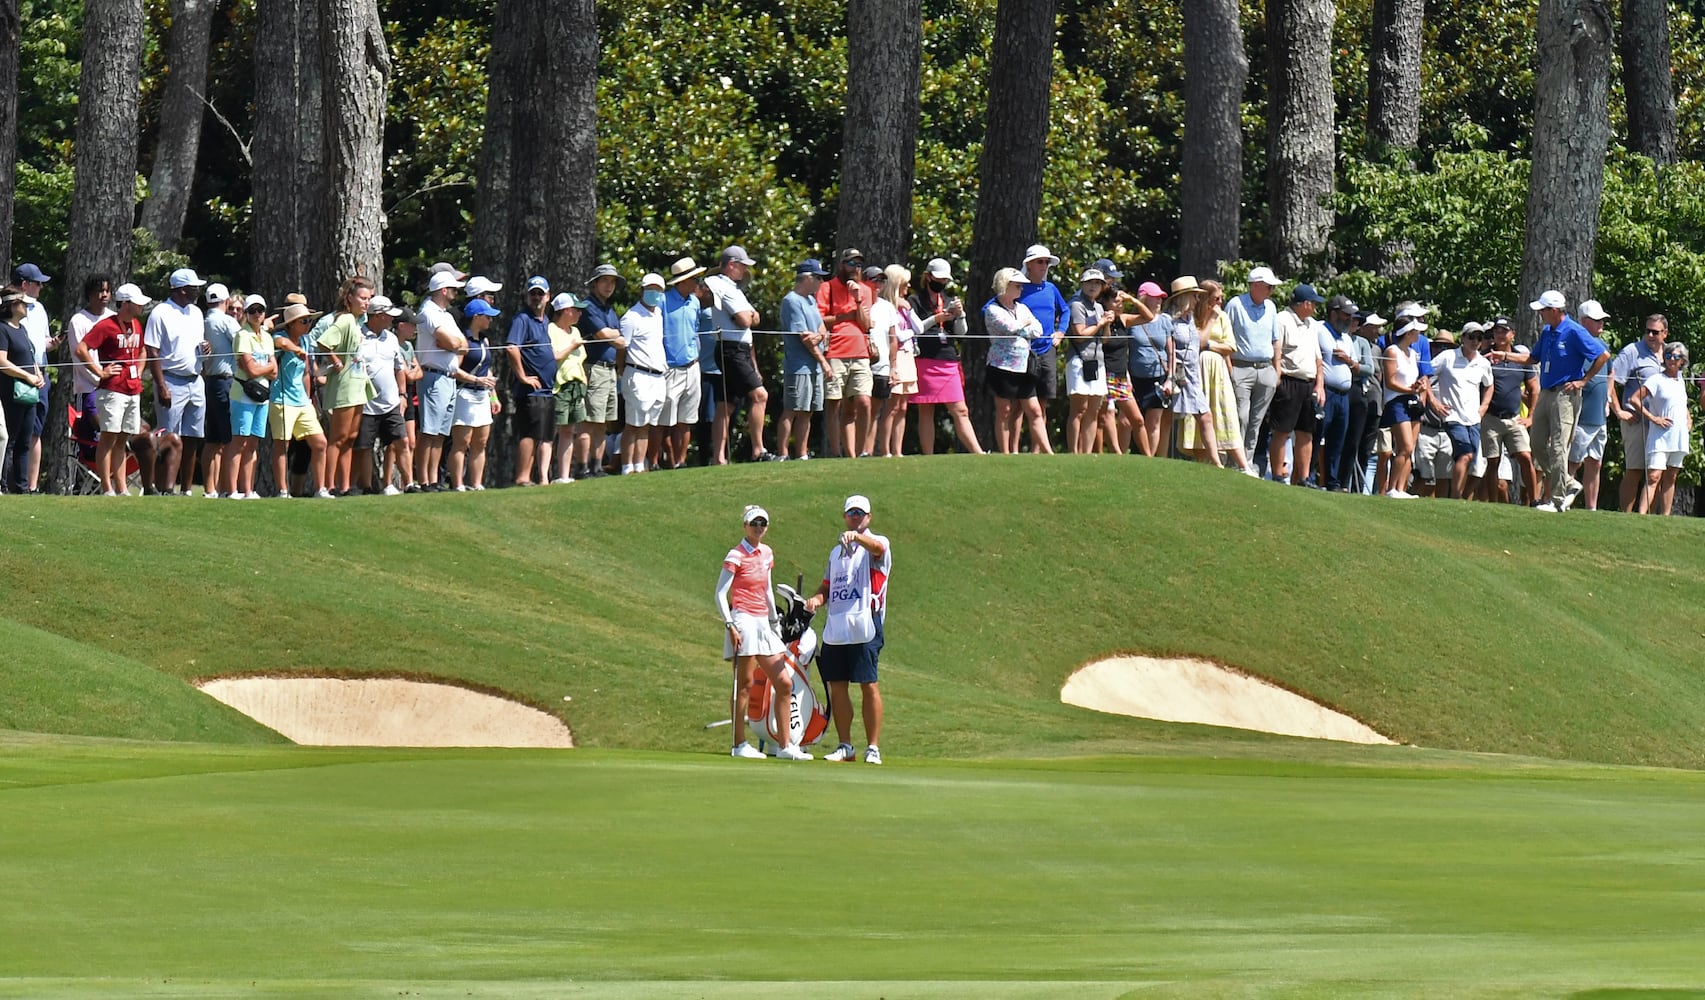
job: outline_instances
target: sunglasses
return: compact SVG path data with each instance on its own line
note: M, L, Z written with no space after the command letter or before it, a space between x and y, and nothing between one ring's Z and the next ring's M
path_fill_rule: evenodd
M850 517L863 517L867 515L867 512L861 509L854 508L845 511L845 516Z
M246 313L255 314L261 314L265 312L265 306L249 306L245 310Z
M761 517L759 517L747 522L752 526L762 529L767 528L769 524L768 519Z
M1644 332L1648 335L1660 335L1665 333L1668 331L1663 328L1646 328Z
M528 294L533 295L542 296L548 294L547 290L534 288L529 290Z

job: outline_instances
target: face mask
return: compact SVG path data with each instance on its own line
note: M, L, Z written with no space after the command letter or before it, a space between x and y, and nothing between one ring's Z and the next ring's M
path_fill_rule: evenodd
M662 304L664 297L664 291L653 289L645 289L642 294L643 302L649 307L654 308Z

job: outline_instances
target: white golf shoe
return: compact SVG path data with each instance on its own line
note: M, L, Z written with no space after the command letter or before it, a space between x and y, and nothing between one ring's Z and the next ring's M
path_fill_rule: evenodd
M796 745L789 745L779 749L775 754L778 759L794 761L806 761L814 759L813 754L803 751Z
M867 748L864 757L864 762L867 764L882 765L881 754L877 746L872 745Z
M764 759L764 754L753 746L748 742L743 742L731 748L731 756L735 758L744 759Z
M842 743L833 751L824 757L824 761L835 762L844 762L856 760L856 749L850 744Z

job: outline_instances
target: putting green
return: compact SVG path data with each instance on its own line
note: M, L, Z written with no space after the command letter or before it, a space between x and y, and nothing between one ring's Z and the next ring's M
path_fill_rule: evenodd
M799 996L941 997L1566 996L1594 989L1705 988L1697 930L1705 921L1705 774L1477 758L1399 748L1340 750L1332 763L1132 757L1001 763L783 764L691 755L606 751L401 751L170 747L101 744L10 746L0 758L0 880L8 889L0 933L0 996Z

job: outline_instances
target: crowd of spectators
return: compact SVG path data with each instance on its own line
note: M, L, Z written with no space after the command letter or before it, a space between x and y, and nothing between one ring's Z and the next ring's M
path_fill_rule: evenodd
M39 297L50 276L25 263L0 295L0 491L38 492L50 376L74 381L73 436L101 493L189 494L254 500L262 442L271 438L273 496L485 490L487 449L497 420L511 420L515 485L523 487L729 461L736 447L751 461L900 456L907 450L984 452L967 407L967 309L947 260L931 259L916 277L905 265L870 266L857 248L798 263L772 330L746 292L756 259L732 245L709 268L685 257L635 283L606 263L566 292L541 275L527 280L516 316L501 317L497 283L441 262L431 268L417 309L396 305L363 276L349 279L323 311L294 293L275 307L179 268L158 303L135 284L95 275L80 289L81 307L55 336ZM1689 439L1685 346L1667 343L1667 320L1655 314L1615 357L1603 339L1608 313L1592 299L1571 314L1562 292L1548 291L1529 304L1544 324L1533 348L1518 345L1508 316L1444 329L1421 302L1395 303L1390 320L1303 281L1287 289L1269 267L1251 269L1243 294L1189 276L1127 288L1110 258L1082 270L1070 297L1050 278L1061 261L1040 244L996 274L980 312L986 348L980 382L993 398L993 450L1181 456L1294 485L1403 499L1426 496L1524 502L1549 512L1596 505L1608 420L1620 421L1626 473L1617 502L1623 510L1668 512ZM1064 390L1061 426L1049 424L1049 403ZM64 340L70 363L46 363Z

